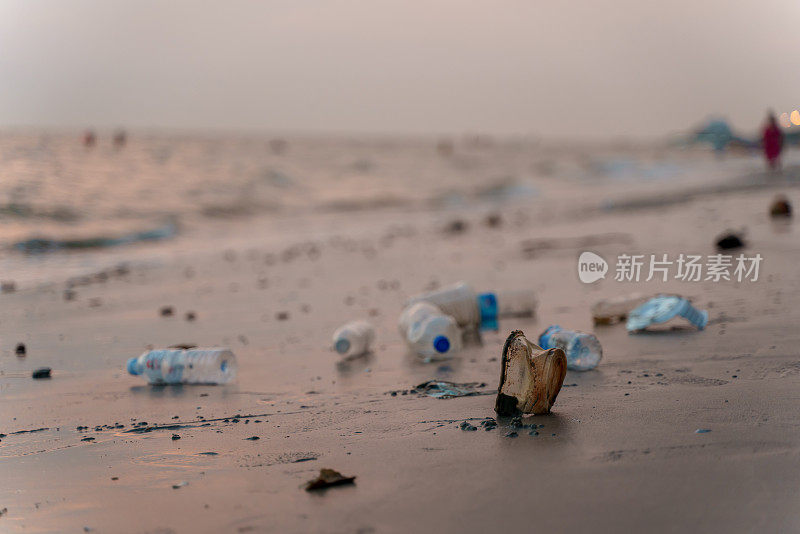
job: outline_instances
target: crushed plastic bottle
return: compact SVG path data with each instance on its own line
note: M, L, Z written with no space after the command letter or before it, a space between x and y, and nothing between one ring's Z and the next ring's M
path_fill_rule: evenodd
M593 319L595 325L609 325L618 323L626 319L629 313L634 309L647 301L650 297L640 293L634 293L632 294L619 296L601 300L597 302L592 306L591 311Z
M147 351L137 358L130 358L127 362L127 371L132 375L145 375L150 384L224 384L234 379L237 371L236 357L228 348L194 348L192 349L162 349Z
M568 369L578 371L586 371L595 368L602 358L602 348L598 339L593 334L562 329L559 325L551 325L539 336L539 344L543 349L558 348L564 351L566 355Z
M401 333L410 348L426 361L449 358L461 349L462 343L462 332L454 318L445 314L436 306L428 302L415 302L406 308L401 315L398 324Z
M700 330L704 329L708 322L708 311L695 309L687 299L672 295L660 295L649 300L630 312L627 322L626 327L629 332L634 332L642 330L652 325L665 323L676 317L683 317Z
M357 356L369 352L375 337L375 332L374 328L369 322L361 320L356 320L348 323L336 330L333 335L333 349L342 356Z
M495 406L496 413L501 416L508 416L524 414L545 414L550 411L562 386L567 370L567 361L563 350L556 348L545 350L532 343L525 337L523 332L518 330L511 333L504 344L501 365L501 374Z
M484 328L497 329L497 319L505 317L530 317L535 313L537 302L535 295L531 290L517 290L495 293L491 292L479 293L475 292L470 285L464 282L459 282L434 291L414 296L409 300L408 305L422 301L430 302L440 308L442 312L455 318L459 326L463 328Z

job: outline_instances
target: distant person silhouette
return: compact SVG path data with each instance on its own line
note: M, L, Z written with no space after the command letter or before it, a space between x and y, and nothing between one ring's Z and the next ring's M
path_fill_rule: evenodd
M783 134L777 122L775 115L770 112L768 116L767 122L764 128L762 138L762 145L768 166L772 170L776 170L780 168L780 156L783 146Z

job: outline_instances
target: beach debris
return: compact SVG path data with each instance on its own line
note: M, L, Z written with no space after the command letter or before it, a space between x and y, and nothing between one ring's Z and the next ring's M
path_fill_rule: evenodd
M514 438L518 437L518 433L515 431L510 431L504 436L510 438Z
M26 354L26 345L23 343L18 343L15 348L15 354L18 356L25 356Z
M477 431L477 427L473 425L467 421L463 421L459 426L459 428L463 431Z
M51 378L51 368L47 367L43 367L37 369L33 371L32 376L33 379L40 379Z
M355 320L347 323L336 330L333 335L333 350L344 357L353 357L368 353L375 338L375 329L369 322L362 320Z
M445 234L452 235L456 235L465 233L468 229L469 226L467 222L461 219L456 219L449 222L444 226L443 231Z
M687 299L674 295L660 295L649 300L630 312L626 326L628 332L637 332L645 329L652 325L665 323L676 317L683 317L699 330L703 330L708 322L708 311L695 309Z
M174 315L174 308L171 306L162 306L159 311L160 316L165 317L169 317Z
M439 399L446 399L469 396L491 394L491 392L482 392L477 390L486 386L486 383L480 382L459 383L437 380L431 380L421 383L415 387L416 391L428 396Z
M172 489L179 489L183 487L187 486L190 484L186 481L182 481L172 485Z
M8 510L5 506L4 508L0 509L0 517L1 517L7 514Z
M151 230L113 237L109 236L99 236L76 239L59 239L43 237L37 237L14 243L13 247L22 252L30 254L52 252L67 250L80 250L102 248L131 244L140 242L167 239L177 234L177 225L171 221L162 226Z
M288 311L282 311L276 313L275 318L279 321L284 321L289 319L290 315Z
M307 483L305 488L307 492L335 486L354 483L356 476L345 476L335 470L327 468L321 468L318 476Z
M698 429L694 431L697 434L708 433L712 431L709 429Z
M558 348L543 349L530 342L521 330L514 330L508 337L503 347L501 363L501 376L494 410L501 416L525 414L545 414L549 412L554 403L563 383L567 369L567 360L563 350Z
M187 311L185 315L185 320L189 322L191 322L195 320L196 318L196 313L193 311Z
M93 437L85 437L81 439L81 441L86 442L90 442L95 441L95 438Z
M413 296L406 303L407 309L413 304L419 302L428 302L439 308L443 314L452 316L460 327L468 330L473 329L490 329L497 330L497 318L520 317L533 317L537 306L537 301L534 291L527 289L519 289L500 291L490 291L477 293L467 282L461 281L446 286Z
M176 440L180 440L181 438L182 437L178 434L174 434L174 432L171 437L171 440L175 441Z
M502 225L503 221L502 216L498 213L490 213L485 217L484 222L485 225L490 228L498 228Z
M771 217L792 217L792 208L791 204L788 199L785 195L779 195L775 197L770 206L770 213Z
M179 349L186 350L193 349L198 347L198 345L193 343L179 343L177 344L173 344L168 346L167 348L172 349Z
M480 426L483 427L485 431L489 431L492 430L498 426L497 422L494 418L488 417L486 418L480 422Z
M602 358L602 346L594 334L562 329L559 325L550 325L540 336L538 342L543 349L558 348L565 352L567 360L567 366L568 370L583 371L591 370L596 367Z
M717 237L716 244L717 248L721 250L727 250L740 248L745 246L744 241L740 233L728 232Z
M11 280L4 280L0 282L0 293L6 294L10 293L14 293L16 290L16 285L15 281Z
M150 384L222 384L232 381L236 375L237 367L235 355L228 348L213 347L211 348L194 348L190 349L174 348L160 349L147 351L137 358L129 358L126 365L128 373L135 376L145 375Z
M250 436L252 437L245 438L245 440L254 441L258 440L261 438L258 436Z
M452 316L444 314L437 306L425 301L421 301L413 304L404 309L399 319L398 326L401 333L410 349L426 362L451 357L462 348L462 332Z
M630 311L647 301L650 297L641 293L631 293L597 301L591 308L592 317L595 325L612 325L624 321L627 317Z

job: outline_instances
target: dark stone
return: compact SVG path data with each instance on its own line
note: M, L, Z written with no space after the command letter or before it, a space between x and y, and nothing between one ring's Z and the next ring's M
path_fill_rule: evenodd
M517 415L520 413L517 407L517 398L502 393L498 393L496 400L495 409L496 413L501 416L512 416Z
M721 250L726 250L740 248L745 246L744 242L740 236L734 233L728 233L721 236L717 238L716 244L717 248Z
M51 369L48 367L43 367L33 371L32 376L33 379L40 379L51 378Z
M24 343L18 343L16 346L15 350L15 354L18 356L25 356L26 354L26 347Z

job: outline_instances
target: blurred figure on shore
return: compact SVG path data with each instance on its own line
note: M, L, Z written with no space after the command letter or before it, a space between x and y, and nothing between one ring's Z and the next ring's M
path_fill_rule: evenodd
M95 145L96 141L96 136L93 130L86 130L83 135L82 141L85 147L91 147Z
M113 138L113 143L116 148L122 148L126 143L127 139L127 135L124 129L120 129L115 132Z
M770 112L768 115L767 121L763 131L762 140L762 145L769 169L772 170L778 170L780 167L780 156L783 146L783 134L779 126L774 113Z

